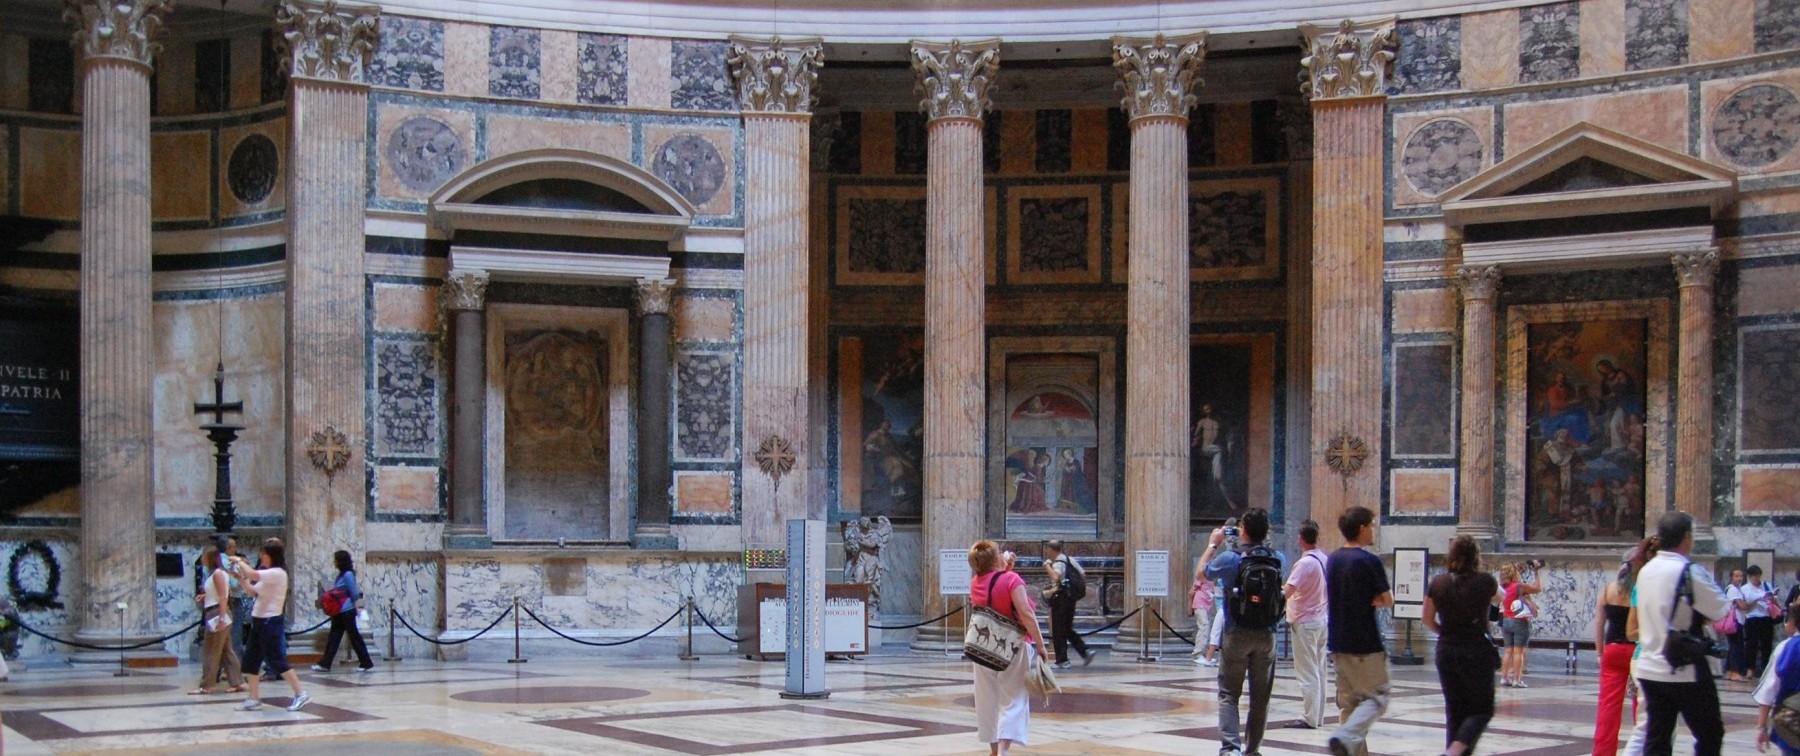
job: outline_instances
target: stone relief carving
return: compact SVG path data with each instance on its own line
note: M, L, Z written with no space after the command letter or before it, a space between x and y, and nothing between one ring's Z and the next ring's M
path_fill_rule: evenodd
M882 581L886 570L881 553L893 536L893 525L887 516L878 516L873 519L864 515L853 522L842 523L843 542L846 555L843 582L853 584L864 584L869 586L869 608L872 615L880 610Z
M72 41L76 50L86 57L118 57L149 65L161 46L156 40L160 35L164 18L173 8L174 0L63 0L65 22L75 25Z
M1520 48L1519 57L1521 82L1549 82L1575 78L1579 72L1580 38L1580 10L1578 2L1573 1L1520 8Z
M1460 72L1461 39L1460 16L1443 17L1411 20L1398 23L1396 27L1399 55L1396 62L1395 91L1401 93L1414 93L1453 90L1461 87Z
M671 45L671 72L674 83L670 104L676 109L697 110L732 110L736 107L727 62L727 43L708 41L676 40Z
M1497 266L1461 266L1457 271L1456 280L1465 301L1487 299L1491 300L1496 296L1502 277L1501 269Z
M1086 198L1080 197L1024 198L1019 200L1020 224L1020 270L1026 272L1049 272L1088 269L1087 257L1090 207Z
M1791 90L1771 84L1758 84L1741 89L1727 98L1715 112L1712 124L1714 145L1731 163L1750 168L1759 168L1773 164L1791 152L1800 140L1800 100Z
M489 94L496 97L538 99L541 91L541 38L539 30L515 27L495 26L490 28L489 69Z
M696 206L703 205L713 198L725 184L726 172L725 161L718 148L705 138L695 134L679 134L665 142L657 150L651 166L652 172Z
M1409 183L1422 195L1433 197L1474 176L1481 170L1484 148L1480 135L1464 121L1446 118L1428 122L1417 129L1407 138L1401 157L1401 171Z
M1259 191L1227 190L1207 193L1197 193L1189 198L1189 225L1190 267L1198 269L1256 267L1266 263L1269 251L1267 241L1269 197Z
M297 77L360 83L365 81L365 59L375 48L378 35L379 9L373 6L339 3L335 0L325 0L321 3L284 0L277 9L276 22L281 32L282 45L289 53L291 77Z
M675 281L669 278L659 279L644 278L637 281L637 291L641 315L661 314L666 315L670 313L672 299L675 289Z
M374 414L378 429L376 453L386 456L435 456L437 449L438 426L436 386L437 360L431 343L416 341L381 341L376 348L377 403Z
M1385 93L1389 67L1395 56L1392 50L1396 42L1393 18L1358 23L1346 18L1334 29L1305 24L1301 27L1309 53L1300 61L1307 77L1301 91L1314 99L1330 99L1381 95Z
M915 88L924 95L919 108L932 119L951 118L970 118L979 120L992 106L990 91L1000 60L999 40L993 39L966 43L961 40L953 40L948 43L932 43L916 40L911 43L911 61L918 80Z
M1709 287L1714 285L1719 262L1719 256L1717 250L1705 250L1689 253L1682 253L1672 256L1672 262L1676 271L1679 286L1684 288L1692 286Z
M1625 0L1625 15L1626 62L1628 71L1681 65L1687 62L1689 37L1688 26L1688 0Z
M369 79L373 84L427 91L442 91L444 87L444 27L441 21L390 16L380 18L380 32L375 53L369 65Z
M264 134L251 134L238 142L232 152L227 165L227 183L232 194L241 202L247 205L254 205L265 201L273 193L279 173L279 153L275 142Z
M1205 56L1207 35L1202 32L1170 40L1160 33L1149 39L1121 37L1113 37L1113 64L1123 77L1115 86L1126 91L1121 106L1130 118L1164 115L1185 117L1196 101L1194 89L1204 83L1196 76Z
M347 436L330 425L326 425L323 429L312 433L306 451L311 462L329 477L346 465L352 454L352 447Z
M921 273L925 267L925 247L926 200L920 199L851 198L847 203L849 218L848 266L850 271L878 273Z
M679 458L725 460L731 458L733 447L733 368L731 355L703 352L687 352L678 355L676 361L676 444Z
M815 38L785 40L779 37L764 39L734 36L730 38L730 49L727 61L738 84L738 101L744 111L782 113L808 113L812 111L819 69L823 62L822 40Z
M582 104L625 105L627 94L628 57L627 37L621 36L581 33L578 38L578 65L577 98Z
M389 137L386 152L390 167L402 184L416 191L429 192L463 168L466 157L459 137L449 125L430 117L416 116L405 121L395 128Z
M486 290L490 281L490 273L480 270L453 270L446 276L442 292L443 301L448 310L471 310L478 311L484 309Z

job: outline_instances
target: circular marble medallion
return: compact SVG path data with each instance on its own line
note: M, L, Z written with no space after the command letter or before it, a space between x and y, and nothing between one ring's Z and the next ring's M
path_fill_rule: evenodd
M227 166L227 177L230 190L239 201L248 205L258 204L266 200L273 192L279 174L279 157L277 147L273 140L262 134L252 134L240 141L233 150Z
M545 686L541 687L516 687L496 688L468 691L451 695L454 700L477 703L526 704L569 704L624 700L648 696L651 692L639 689L585 686Z
M124 683L116 684L97 683L91 684L56 685L52 686L8 688L5 692L6 696L26 697L71 697L118 696L160 693L177 690L181 686L174 685L139 683Z
M696 206L703 205L715 196L725 183L726 165L718 149L703 137L693 134L681 134L670 139L657 149L652 165L652 172L666 182L685 198Z
M458 136L450 126L438 120L417 115L396 127L390 135L385 153L391 170L404 186L420 192L429 192L459 171L465 163L464 152Z
M1119 715L1143 715L1165 713L1183 708L1183 702L1172 698L1093 692L1071 691L1050 696L1047 707L1034 701L1032 708L1033 713ZM969 708L974 708L973 695L956 698L957 705Z
M1479 136L1467 123L1452 119L1442 119L1427 123L1414 131L1405 144L1401 158L1401 170L1408 181L1420 194L1434 197L1478 173L1481 168L1484 147Z
M1770 165L1785 157L1800 141L1800 100L1793 91L1774 85L1762 84L1744 88L1727 98L1716 111L1712 126L1714 144L1721 154L1737 165L1754 168Z

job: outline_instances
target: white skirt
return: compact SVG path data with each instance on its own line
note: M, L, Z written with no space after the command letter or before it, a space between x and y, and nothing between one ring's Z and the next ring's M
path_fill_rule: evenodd
M991 744L1003 739L1022 745L1027 745L1030 710L1030 695L1026 682L1027 669L1036 650L1028 643L1022 651L1023 657L1017 659L1003 672L972 664L974 675L974 697L977 716L978 737L981 742Z

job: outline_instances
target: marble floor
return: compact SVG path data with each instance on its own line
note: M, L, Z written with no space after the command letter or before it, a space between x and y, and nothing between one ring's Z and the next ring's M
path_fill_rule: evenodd
M383 756L426 754L979 754L987 751L974 737L968 665L946 658L897 653L828 664L829 699L803 702L782 699L783 666L716 655L693 662L671 660L609 660L603 656L534 659L525 664L440 662L416 659L380 664L374 673L302 674L314 702L296 714L273 705L256 712L235 711L238 696L187 697L198 667L138 671L128 678L41 660L0 685L0 752L12 756L54 753L190 754L197 745L256 743L259 754L379 753ZM1091 667L1062 673L1066 693L1034 709L1028 754L1210 754L1216 751L1215 671L1192 666L1183 654L1156 665L1103 656ZM1522 756L1576 756L1589 753L1596 686L1591 675L1533 674L1527 690L1500 689L1498 715L1482 744L1482 753ZM1428 667L1395 668L1393 704L1370 738L1374 754L1434 755L1441 747L1442 699ZM1263 755L1324 754L1327 732L1300 727L1291 667L1280 665ZM1752 754L1754 713L1745 684L1721 690L1729 732L1725 753ZM286 704L286 687L265 683L269 704Z

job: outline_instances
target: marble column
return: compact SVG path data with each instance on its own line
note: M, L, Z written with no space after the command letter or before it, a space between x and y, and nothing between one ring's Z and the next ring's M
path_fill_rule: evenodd
M74 25L73 44L82 57L82 126L79 303L80 332L81 560L85 589L71 610L79 639L91 643L119 643L122 625L128 642L158 637L154 567L153 417L154 355L152 319L151 235L150 78L163 16L172 8L172 0L65 0L65 19ZM104 661L109 655L77 653L76 659ZM136 655L168 657L161 646Z
M1695 543L1713 541L1713 534L1710 522L1713 437L1713 389L1714 287L1719 258L1716 249L1707 249L1672 256L1679 286L1679 343L1677 381L1674 502L1676 508L1693 516ZM1654 528L1654 521L1645 524L1647 529Z
M925 343L923 568L924 612L927 618L942 614L947 604L939 594L937 554L939 549L965 549L982 536L986 416L983 142L983 114L991 107L990 88L999 63L999 40L964 42L957 40L946 43L912 42L911 59L923 97L921 107L928 115ZM953 626L948 638L934 625L919 632L914 648L935 649L960 643L960 631Z
M1353 505L1380 512L1383 394L1382 343L1383 291L1383 120L1385 83L1395 42L1393 18L1367 22L1344 21L1334 27L1301 26L1308 52L1301 62L1308 74L1303 89L1311 98L1314 128L1312 290L1314 316L1311 341L1313 345L1311 440L1313 518L1321 524L1321 545L1331 549L1341 542L1336 526L1337 516Z
M1463 306L1461 437L1457 534L1472 536L1484 550L1492 551L1500 535L1494 516L1496 362L1496 301L1501 272L1498 266L1463 266L1458 271L1456 280L1461 289Z
M485 270L451 270L446 277L442 293L444 308L451 316L452 356L450 467L451 520L445 534L445 548L484 548L491 546L492 538L487 526L485 488L486 435L485 430L486 396L486 336L485 297L490 278Z
M365 388L367 369L364 257L365 169L369 88L365 78L365 60L376 44L378 11L374 6L283 0L275 18L288 55L289 101L287 300L287 549L294 596L306 597L335 577L330 556L338 548L361 555L367 502ZM289 602L294 619L309 625L322 615L308 600Z
M787 519L825 519L824 509L809 506L808 483L811 460L809 375L811 270L808 240L810 122L818 71L823 58L822 40L731 37L729 61L737 83L745 127L744 428L742 471L742 519L745 544L782 543Z
M1168 550L1171 594L1157 609L1177 629L1194 625L1185 607L1185 592L1192 575L1188 556L1190 507L1189 494L1190 297L1188 118L1206 49L1204 32L1178 38L1113 38L1113 59L1126 94L1121 104L1130 119L1131 147L1128 243L1129 264L1125 415L1125 541L1128 603L1135 604L1140 576L1130 567L1135 551ZM1157 627L1153 621L1120 629L1128 644L1141 627Z
M672 326L670 308L675 286L672 279L646 279L638 280L639 316L639 372L637 422L637 504L632 543L635 548L654 549L674 549L680 545L670 529L672 476L671 465L671 364Z

